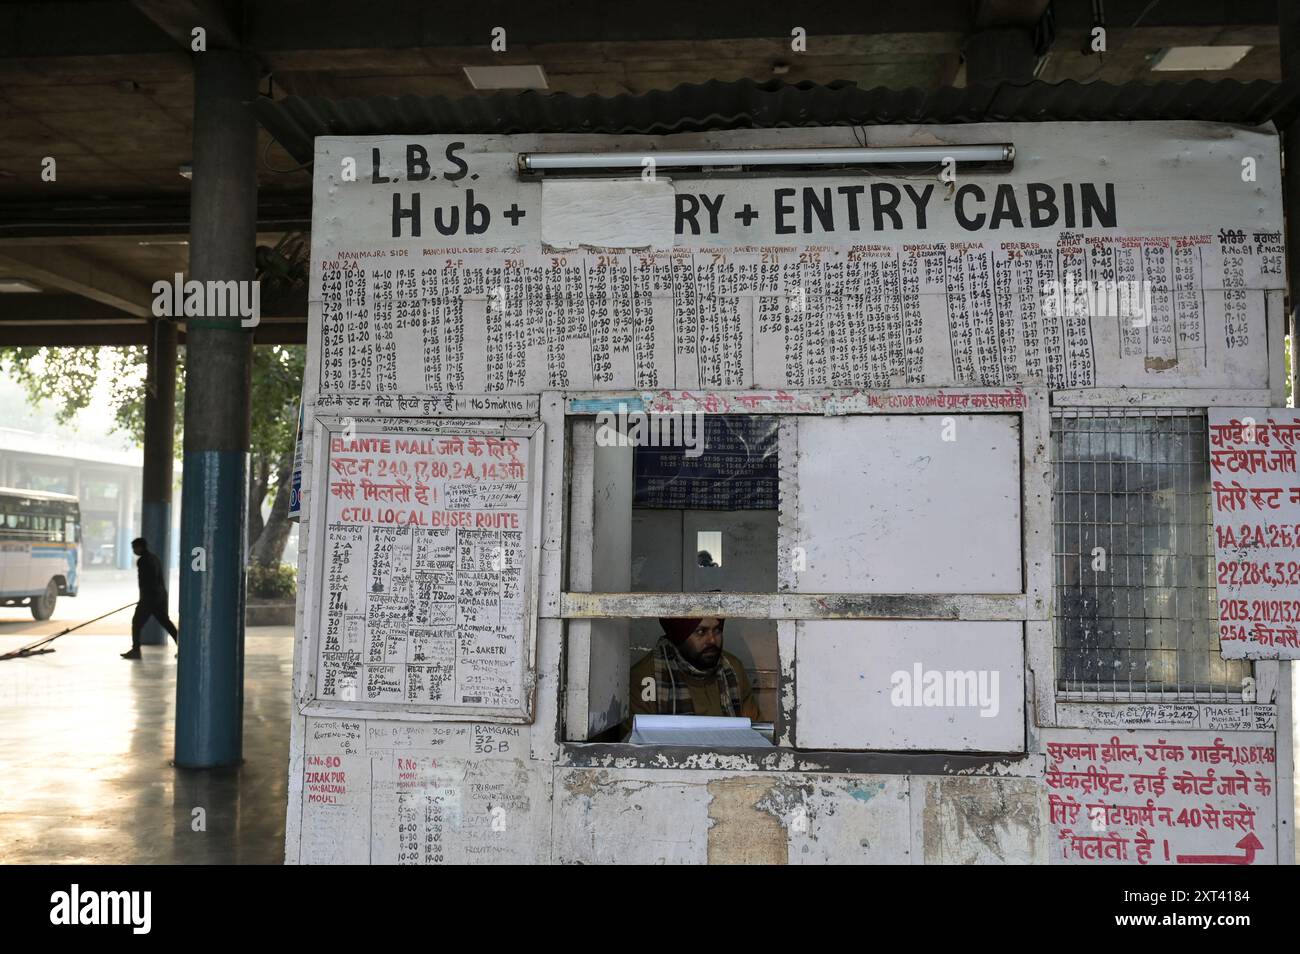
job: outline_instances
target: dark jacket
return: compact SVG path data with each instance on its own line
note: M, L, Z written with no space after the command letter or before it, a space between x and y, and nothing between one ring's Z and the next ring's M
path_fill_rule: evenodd
M140 603L152 604L159 603L166 605L167 601L167 592L160 561L156 555L146 550L137 561L139 596Z

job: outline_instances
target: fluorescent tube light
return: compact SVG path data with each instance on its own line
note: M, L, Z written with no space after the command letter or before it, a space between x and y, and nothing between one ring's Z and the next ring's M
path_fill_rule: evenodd
M642 169L650 158L657 170L774 167L800 167L916 164L935 165L951 159L959 163L1010 163L1014 161L1015 149L1012 143L886 147L839 147L812 149L778 149L595 153L520 153L517 159L520 173L542 173L550 171L606 171L622 169Z

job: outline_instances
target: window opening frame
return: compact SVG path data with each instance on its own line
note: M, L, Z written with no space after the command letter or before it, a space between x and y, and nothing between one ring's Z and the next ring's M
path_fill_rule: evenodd
M571 423L621 409L651 412L775 415L783 418L778 448L781 491L778 512L778 590L769 593L584 592L566 564L562 589L551 595L564 631L565 659L556 734L560 765L612 764L648 767L700 767L726 758L728 767L744 770L915 771L950 772L958 767L1027 762L1035 727L1055 724L1054 657L1052 646L1053 539L1048 390L1040 387L922 388L877 391L760 389L747 391L546 392L541 403L550 434L562 437L565 471L560 490L568 489L573 474L590 472L595 442L572 439ZM977 594L795 593L788 556L796 539L793 458L794 417L918 414L937 416L982 413L1020 416L1021 593ZM918 619L964 621L1018 621L1024 625L1026 751L1013 753L921 752L915 750L815 751L794 748L794 669L797 628L800 621L825 619ZM587 689L582 682L583 642L594 620L703 615L721 609L726 617L776 620L780 661L778 719L772 748L719 749L590 742L572 726L588 713L573 693ZM574 496L564 493L566 516L561 550L570 558L591 544L593 494L579 484Z

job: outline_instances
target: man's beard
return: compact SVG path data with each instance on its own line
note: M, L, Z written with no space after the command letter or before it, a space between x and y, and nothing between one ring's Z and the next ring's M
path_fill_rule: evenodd
M722 656L722 649L706 650L697 654L688 655L685 651L681 654L697 669L707 671L715 669L721 660Z

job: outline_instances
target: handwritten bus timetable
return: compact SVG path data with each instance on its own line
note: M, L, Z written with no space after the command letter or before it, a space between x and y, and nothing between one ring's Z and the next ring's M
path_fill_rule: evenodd
M330 436L317 683L317 698L365 703L510 708L522 705L528 542L528 438L385 433Z
M1049 859L1052 863L1160 865L1271 864L1276 862L1276 737L1270 733L1235 733L1221 737L1212 732L1095 730L1044 730L1050 834Z
M1300 658L1300 476L1297 472L1297 454L1300 450L1300 416L1294 409L1209 409L1210 464L1221 648L1224 658Z
M1044 383L1053 388L1193 382L1203 386L1246 386L1264 342L1264 289L1283 287L1281 234L1225 228L1214 234L1143 236L1063 234L1058 241L942 242L897 245L688 248L630 254L422 248L344 251L320 263L318 297L322 330L318 385L322 392L431 393L463 390L470 382L488 392L534 393L549 389L886 387ZM1088 301L1086 288L1108 283L1140 283L1141 298Z

